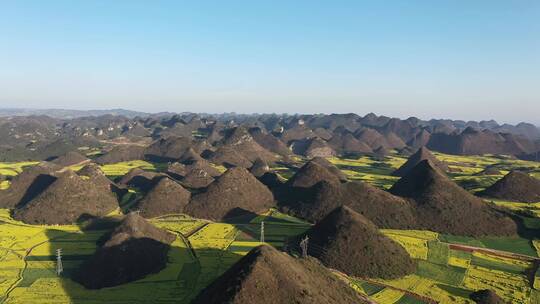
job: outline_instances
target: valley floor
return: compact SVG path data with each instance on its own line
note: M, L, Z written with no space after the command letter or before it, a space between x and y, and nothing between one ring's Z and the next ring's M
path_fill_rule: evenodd
M0 303L187 303L200 291L253 248L259 245L261 222L265 221L265 242L281 249L292 238L302 234L310 227L308 223L273 210L255 217L235 219L228 223L217 223L195 219L182 215L170 215L152 219L152 224L178 234L170 252L167 267L162 271L135 282L116 287L95 291L87 290L70 279L82 261L96 250L96 241L106 233L106 229L87 230L75 225L49 226L27 225L12 219L8 210L0 209ZM473 303L467 297L473 291L481 289L493 289L508 302L529 304L540 303L540 242L532 236L525 238L471 238L439 234L428 231L402 230L381 230L388 236L401 244L418 264L416 273L396 280L374 280L363 278L351 278L335 272L349 281L351 286L377 303ZM438 158L447 161L454 170L451 177L462 186L472 192L485 188L511 169L526 168L540 178L540 164L492 156L466 157L437 154ZM397 178L389 174L406 161L403 157L391 156L379 161L366 156L355 159L334 158L330 160L346 173L350 179L362 180L387 189ZM540 229L540 203L532 204L495 201L487 202L508 208L523 218L525 225L533 231ZM137 161L105 166L104 171L110 177L124 175L130 168L137 167L159 171L160 167L147 162ZM0 169L13 175L32 163L0 165ZM63 274L56 275L56 249L62 248ZM476 175L489 166L501 171L501 176ZM289 167L276 167L285 179L293 173ZM0 189L9 187L9 183L1 182Z

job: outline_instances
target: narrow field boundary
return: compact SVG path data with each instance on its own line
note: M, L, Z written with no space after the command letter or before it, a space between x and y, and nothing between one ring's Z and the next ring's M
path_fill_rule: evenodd
M191 231L185 234L185 238L188 238L195 234L210 224L210 222L208 222L204 223L205 224L198 226L200 227L197 227Z
M490 254L501 257L517 259L531 262L540 261L540 258L511 252L493 249L457 244L447 243L450 249L462 251L471 252L477 251L478 252ZM445 242L440 242L443 243Z

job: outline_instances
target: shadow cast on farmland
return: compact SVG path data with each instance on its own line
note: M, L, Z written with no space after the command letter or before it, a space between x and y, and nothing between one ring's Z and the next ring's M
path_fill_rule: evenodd
M310 225L307 223L297 220L277 217L273 216L259 217L259 215L253 213L246 216L228 219L227 223L234 225L240 232L236 239L237 241L252 242L259 242L261 238L261 233L262 227L261 222L264 222L264 239L265 243L269 244L279 249L283 249L288 242L302 234L309 229ZM233 246L232 249L242 251L247 250L251 246Z
M82 232L70 232L54 229L47 229L46 234L49 239L49 250L48 255L29 257L30 262L43 261L48 263L48 267L27 268L24 272L23 286L29 286L38 279L56 279L56 250L62 248L62 259L63 271L60 276L59 288L56 292L68 297L70 303L104 302L123 303L149 303L158 301L162 303L188 303L203 289L242 257L238 254L228 251L211 248L198 248L194 250L186 239L177 234L177 238L171 245L166 257L167 261L166 266L158 271L147 275L137 280L116 286L98 289L88 289L79 283L81 276L88 275L80 271L85 262L92 258L96 251L109 237L112 231L118 222L105 220L92 220L83 227ZM149 245L143 240L139 240L144 246ZM113 260L109 263L121 263Z
M540 238L540 219L523 212L515 212L507 209L503 207L494 206L493 209L502 214L507 216L515 222L517 227L517 233L520 238L531 240L535 239Z
M244 222L249 222L258 216L259 215L251 211L243 209L243 208L236 207L228 211L224 217L224 222L229 223L239 222L246 223Z

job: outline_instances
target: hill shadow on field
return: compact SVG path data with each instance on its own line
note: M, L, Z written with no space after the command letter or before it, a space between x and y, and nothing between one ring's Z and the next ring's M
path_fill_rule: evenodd
M518 237L525 239L531 240L535 239L540 238L540 219L526 212L519 211L517 212L508 210L503 207L494 207L495 210L507 216L513 220L516 224L517 228L517 233Z
M237 241L258 242L261 236L261 222L264 221L265 232L264 235L266 243L278 249L286 249L292 239L296 240L299 236L304 234L309 228L311 225L300 220L295 221L291 219L279 218L271 215L263 217L255 213L243 210L243 214L239 216L228 218L225 222L235 226L240 232L236 239ZM239 250L247 250L249 247L236 246L232 249Z
M91 302L118 303L188 303L205 287L220 275L231 265L240 259L240 255L231 252L218 250L214 248L198 248L195 252L180 234L172 244L168 254L166 267L157 273L150 274L136 281L112 287L97 289L87 289L75 281L76 275L84 275L79 272L80 266L94 254L99 245L106 241L117 223L108 221L97 221L85 226L82 232L69 232L53 229L47 229L46 234L49 239L49 245L48 255L29 257L29 265L36 261L40 260L48 263L48 267L30 267L24 271L24 279L22 283L29 286L40 278L53 280L58 277L55 272L56 258L56 249L62 248L62 257L63 271L56 286L49 290L37 291L41 294L53 294L60 298L67 297L67 302L78 304Z

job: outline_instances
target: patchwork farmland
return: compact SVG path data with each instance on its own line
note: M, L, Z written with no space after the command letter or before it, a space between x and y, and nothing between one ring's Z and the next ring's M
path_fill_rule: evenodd
M310 228L311 224L273 209L257 215L238 217L224 223L192 218L183 214L173 214L150 219L151 223L177 235L168 254L167 267L160 272L131 283L95 291L86 289L71 280L71 276L83 261L95 251L99 241L109 230L105 227L89 227L73 225L29 225L13 219L8 209L0 209L0 303L39 303L45 298L52 303L147 303L159 297L161 303L189 303L196 294L225 272L252 249L260 245L261 221L265 224L265 243L280 249L284 248L288 241L302 235ZM403 246L417 264L415 273L397 279L387 280L352 277L335 270L335 275L344 279L359 293L378 303L473 303L468 297L474 290L492 289L505 300L514 303L534 304L540 302L538 259L540 243L533 238L483 237L479 238L463 237L422 230L381 229L382 233ZM453 180L472 192L480 191L514 168L528 167L534 174L540 174L540 164L491 156L467 157L436 154L457 171L450 174ZM393 154L383 159L377 159L367 156L356 158L329 158L331 162L343 171L349 179L363 181L384 189L390 188L397 178L390 174L407 160L403 157ZM490 200L491 204L508 209L524 219L529 229L540 228L540 203L530 204ZM132 161L102 166L102 170L112 180L124 175L134 167L157 172L165 170L164 166L146 161ZM12 176L19 174L23 168L37 164L33 163L2 163L0 169ZM55 253L60 247L63 251L63 273L58 277L55 272ZM125 212L137 198L139 189L131 189L131 194L120 205ZM500 169L501 176L476 176L489 165ZM274 169L284 178L292 176L296 169L279 165ZM2 182L2 188L9 188L9 182ZM109 215L113 217L121 213L117 211ZM304 160L298 157L297 161L300 165ZM300 255L294 249L291 254Z

